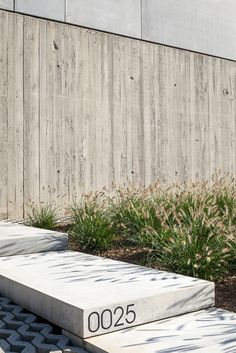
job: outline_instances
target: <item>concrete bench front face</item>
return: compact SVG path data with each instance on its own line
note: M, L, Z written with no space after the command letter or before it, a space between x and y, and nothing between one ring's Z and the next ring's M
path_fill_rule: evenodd
M70 251L61 252L41 253L29 255L22 255L10 257L0 257L0 292L8 297L18 304L56 324L66 330L82 338L95 336L190 312L214 306L214 283L165 272L159 271L99 257Z

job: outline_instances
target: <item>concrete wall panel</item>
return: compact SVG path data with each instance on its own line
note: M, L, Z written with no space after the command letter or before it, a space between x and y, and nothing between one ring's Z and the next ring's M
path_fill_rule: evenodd
M14 5L13 0L0 0L0 9L12 10L14 9Z
M234 0L149 0L143 0L142 5L142 39L164 44L217 56L236 60L236 1Z
M217 171L236 173L236 126L235 122L236 100L236 62L230 61L110 34L30 17L4 11L0 11L0 126L0 217L20 217L32 203L53 201L62 208L72 201L80 198L81 193L117 185L125 185L128 181L148 185L158 179L164 182L176 182L186 180L208 179Z
M73 23L83 26L97 29L110 32L117 33L133 37L141 38L141 0L98 0L67 0L67 5L66 22Z
M65 0L39 0L41 1L35 0L37 1L29 0L15 0L15 11L40 17L48 18L56 20L63 21L65 20Z

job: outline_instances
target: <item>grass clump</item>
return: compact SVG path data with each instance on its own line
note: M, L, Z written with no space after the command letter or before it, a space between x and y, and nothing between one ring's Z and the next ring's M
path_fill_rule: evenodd
M112 220L114 230L121 238L123 243L128 244L136 245L140 245L140 240L141 240L139 236L142 232L142 230L148 227L152 227L155 229L160 229L161 225L161 220L160 216L157 211L161 200L156 200L155 204L152 202L148 194L145 189L132 189L129 188L125 190L118 190L116 197L113 198L109 204L110 210L110 216ZM142 246L145 245L149 246L149 243L145 244L144 239L142 239Z
M161 268L174 272L203 279L216 280L228 274L230 267L230 262L234 255L227 233L222 225L212 218L211 222L203 217L196 216L189 225L183 224L169 228L164 226L161 233L152 228L144 229L143 233L152 240L152 251L150 257L151 263L156 265Z
M206 182L191 184L177 184L167 188L161 187L157 184L145 189L120 192L116 201L112 203L112 211L113 221L117 228L117 232L121 233L124 241L140 247L147 247L151 250L147 262L152 265L170 271L205 279L216 280L222 278L235 268L236 260L236 185L234 179L220 179L211 185Z
M57 208L50 204L46 204L46 205L33 206L30 213L27 214L27 219L26 224L33 227L46 229L51 230L55 228L57 224Z
M70 233L74 241L77 242L82 250L96 251L100 251L107 250L112 244L114 236L114 233L112 225L106 211L102 206L102 205L98 203L97 196L93 198L85 198L81 204L74 204L70 209L72 220L73 225L72 225Z

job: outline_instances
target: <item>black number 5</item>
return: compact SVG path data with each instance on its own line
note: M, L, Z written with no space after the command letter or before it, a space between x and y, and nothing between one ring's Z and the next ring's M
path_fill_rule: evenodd
M127 305L126 313L127 319L126 317L126 321L128 324L132 324L135 320L136 318L136 314L133 310L129 310L131 309L129 308L134 306L134 304L129 304L131 305ZM130 318L128 320L128 314Z

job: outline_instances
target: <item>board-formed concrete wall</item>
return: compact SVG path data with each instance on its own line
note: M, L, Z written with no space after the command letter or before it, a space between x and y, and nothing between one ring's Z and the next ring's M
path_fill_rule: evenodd
M0 8L50 19L61 21L99 30L115 33L171 46L190 50L233 60L236 60L236 0L190 0L0 0Z
M114 183L124 185L128 180L147 185L157 179L171 181L208 178L216 171L236 173L236 63L234 62L150 43L45 20L38 19L0 10L0 200L0 217L20 217L31 202L54 201L62 207L85 191L95 190Z

